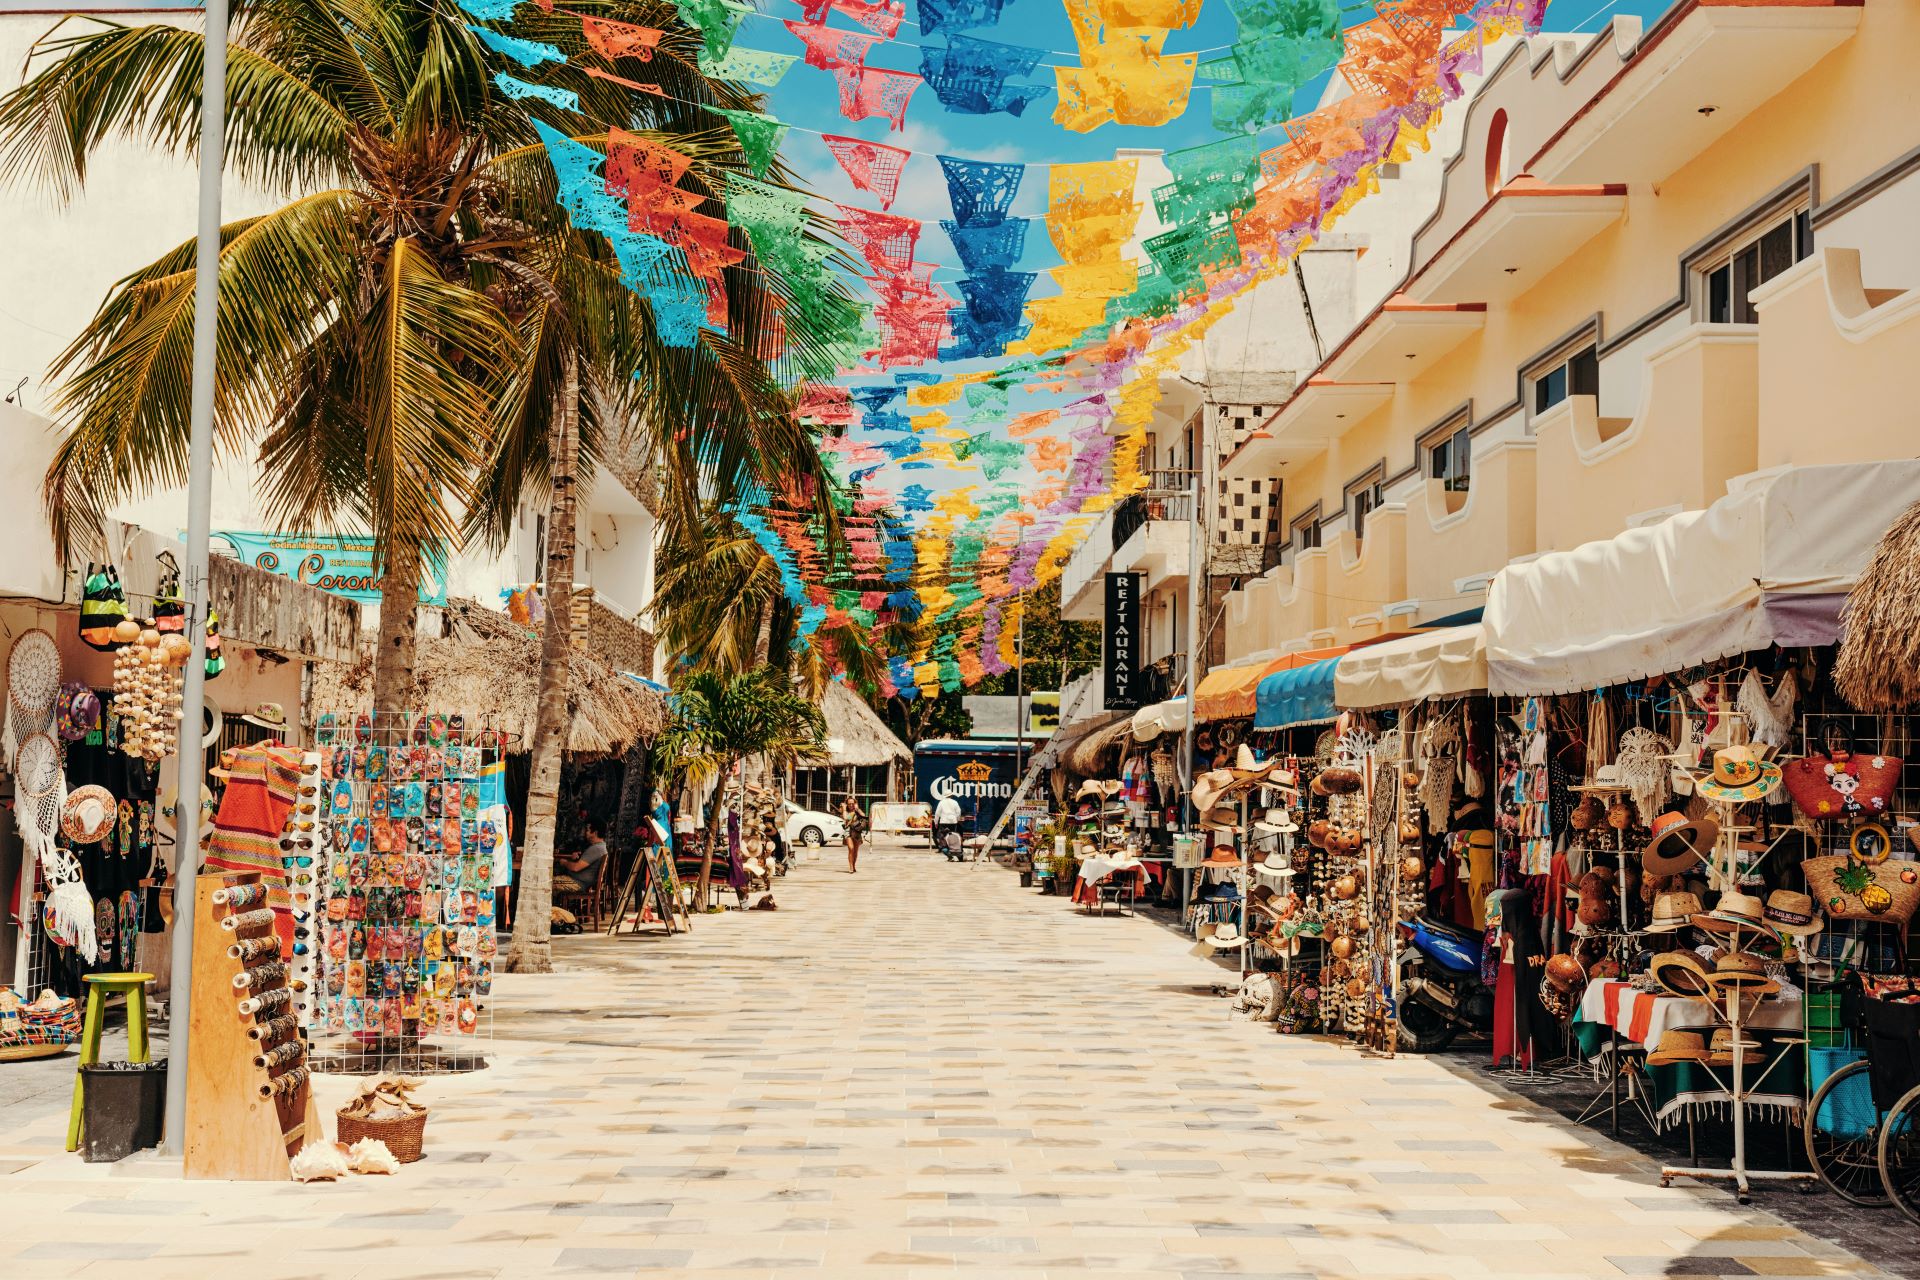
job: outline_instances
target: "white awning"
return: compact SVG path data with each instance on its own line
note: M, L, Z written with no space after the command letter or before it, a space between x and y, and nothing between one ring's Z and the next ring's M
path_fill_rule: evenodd
M1181 697L1143 707L1134 714L1131 724L1133 736L1139 743L1151 741L1164 733L1181 733L1187 725L1189 703L1187 698Z
M1793 647L1831 643L1839 637L1838 608L1883 531L1920 496L1920 460L1799 467L1764 477L1706 508L1499 571L1490 588L1484 623L1489 689L1502 694L1566 693L1660 675L1776 644Z
M1476 623L1424 632L1354 649L1342 657L1334 672L1335 704L1341 708L1368 709L1406 705L1434 697L1458 696L1486 690L1488 678L1483 626Z

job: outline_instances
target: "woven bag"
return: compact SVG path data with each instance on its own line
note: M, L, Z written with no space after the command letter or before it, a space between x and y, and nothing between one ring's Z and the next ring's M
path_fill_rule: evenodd
M1886 814L1902 774L1901 758L1856 752L1838 761L1818 752L1786 762L1783 769L1785 787L1798 810L1814 821L1827 821L1844 816Z
M1846 853L1805 860L1801 865L1811 895L1830 918L1898 923L1904 928L1920 906L1920 862L1890 859L1871 866Z

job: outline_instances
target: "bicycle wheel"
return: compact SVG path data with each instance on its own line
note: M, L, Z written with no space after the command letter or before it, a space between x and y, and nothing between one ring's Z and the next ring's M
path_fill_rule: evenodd
M1913 1222L1920 1223L1920 1086L1901 1097L1888 1112L1881 1125L1877 1156L1877 1170L1887 1196Z
M1889 1197L1880 1175L1877 1152L1883 1126L1872 1102L1867 1072L1869 1064L1865 1059L1847 1064L1822 1082L1808 1105L1802 1129L1808 1161L1827 1187L1847 1201L1870 1207L1885 1207Z

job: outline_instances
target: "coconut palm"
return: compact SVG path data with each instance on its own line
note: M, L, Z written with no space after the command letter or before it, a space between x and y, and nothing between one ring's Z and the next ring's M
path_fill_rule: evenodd
M697 784L713 778L715 785L707 816L697 901L705 903L711 881L714 852L730 779L736 766L747 758L762 757L775 767L826 757L826 723L818 705L798 692L787 674L769 664L731 677L712 672L689 673L673 683L669 706L672 719L656 750L661 769Z
M413 612L425 549L478 529L500 535L527 485L545 490L554 414L576 416L572 448L588 473L603 441L637 424L654 435L674 500L690 510L702 483L718 494L774 477L803 491L821 468L812 437L790 414L767 359L779 349L780 373L831 366L833 335L846 330L836 305L792 307L785 283L749 258L727 272L727 326L682 349L663 342L648 302L624 287L609 243L573 227L555 201L556 180L524 104L505 99L468 13L433 0L253 0L237 5L229 50L227 165L233 176L287 196L282 208L223 227L215 453L256 464L269 517L284 527L366 529L385 574L375 709L389 714L411 704ZM62 550L93 546L114 503L185 480L194 274L192 241L124 277L54 366L64 438L44 483L46 506ZM96 146L125 138L188 158L196 147L202 34L175 26L95 23L83 29L56 28L33 52L49 60L0 102L0 175L36 179L61 198L82 188ZM578 112L534 102L530 109L565 134L600 148L612 123L658 138L694 160L685 185L711 195L743 161L731 132L698 104L751 110L754 96L698 72L698 37L663 0L577 0L573 10L666 30L650 61L621 58L600 65L659 86L661 95L635 93L587 71L580 17L525 6L512 34L561 47L570 60L524 75L577 95ZM578 384L619 387L607 398L563 393L570 367Z

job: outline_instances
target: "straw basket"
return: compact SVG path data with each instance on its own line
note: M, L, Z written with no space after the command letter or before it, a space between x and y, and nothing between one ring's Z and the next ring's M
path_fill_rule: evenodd
M1802 863L1809 892L1830 918L1907 924L1920 906L1920 862L1890 859L1875 865L1864 864L1846 853L1807 860Z
M349 1146L365 1138L377 1139L383 1142L395 1158L403 1164L418 1161L423 1157L423 1140L429 1110L424 1108L410 1115L398 1117L374 1119L350 1116L344 1112L336 1112L337 1140Z

